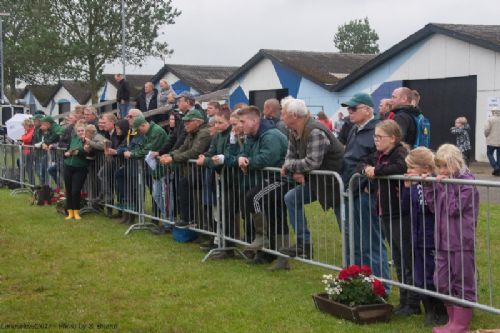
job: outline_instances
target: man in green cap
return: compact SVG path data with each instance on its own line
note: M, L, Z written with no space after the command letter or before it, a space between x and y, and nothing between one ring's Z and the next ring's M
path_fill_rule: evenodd
M205 123L205 116L199 111L193 108L183 117L183 121L187 136L183 144L177 149L167 154L161 156L160 163L166 165L171 165L173 162L186 164L190 159L195 159L206 151L210 145L211 139L208 127ZM181 220L176 222L176 226L181 227L187 227L193 219L193 205L194 199L193 192L196 187L196 181L202 177L195 177L189 178L186 171L183 176L179 180L177 190L179 197L179 207Z
M354 193L354 209L351 213L346 206L345 217L345 241L347 245L350 237L354 238L354 263L358 265L368 265L373 269L374 275L388 279L390 278L387 253L378 217L376 213L374 195L364 191L367 184L366 178L362 178L353 183ZM347 137L341 174L345 187L349 186L350 179L358 170L358 165L363 159L376 151L374 140L375 126L380 121L374 118L374 104L370 96L365 93L357 93L341 104L349 112L349 118L353 125ZM348 235L349 228L348 224L349 214L353 214L354 230L354 235ZM335 210L337 221L341 221L339 206ZM346 261L349 257L349 247L347 247ZM389 285L385 285L387 294L390 290Z
M48 151L56 145L59 140L61 133L62 135L63 129L59 125L55 123L54 119L50 116L43 116L40 120L40 127L35 130L34 138L33 142L35 147L43 150L37 152L36 157L38 162L36 164L37 171L40 176L40 180L42 184L46 184L49 162L49 156ZM57 179L54 179L56 182L57 184Z
M138 134L143 136L137 147L131 151L127 151L123 154L126 159L144 159L150 151L157 151L164 145L168 138L167 134L163 128L153 122L148 123L143 116L137 116L133 122L133 128ZM155 202L161 213L161 218L166 220L166 213L165 200L163 188L164 180L164 176L153 172L152 191L152 195Z

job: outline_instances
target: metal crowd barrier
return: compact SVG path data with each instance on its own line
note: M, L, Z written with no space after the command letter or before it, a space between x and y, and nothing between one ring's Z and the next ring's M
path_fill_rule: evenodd
M379 277L385 282L412 292L437 298L465 306L500 314L500 305L495 296L495 286L500 284L495 263L500 257L494 250L493 246L499 235L492 217L493 209L490 194L492 190L498 191L500 182L473 180L446 179L439 181L431 176L427 178L398 176L381 177L368 181L363 175L356 174L350 180L348 191L349 203L348 213L349 264L367 264L373 267L388 267L390 258L379 255L383 253L392 254L392 267L395 272L386 271ZM480 196L487 201L480 205ZM378 255L371 252L366 251L379 251ZM372 236L380 234L380 238Z
M135 216L126 234L136 230L149 230L156 232L162 228L171 228L179 220L187 220L190 230L208 236L213 245L203 261L215 254L232 250L247 258L249 252L273 256L292 257L310 264L337 270L349 264L368 264L384 283L418 293L499 314L500 307L495 297L497 278L495 262L500 259L493 246L499 236L494 223L497 214L489 193L500 188L500 182L472 181L449 179L438 184L435 178L427 178L396 176L384 177L369 181L363 175L353 175L346 192L341 178L336 172L316 171L306 176L302 185L290 176L281 177L278 167L243 173L236 167L217 170L197 166L195 161L165 167L161 173L154 172L142 159L136 160L96 153L90 164L85 189L87 193L87 205L81 211L103 211L109 214L114 209ZM31 146L0 145L0 179L28 187L48 183L52 186L62 186L62 150L45 151ZM433 272L436 262L436 252L433 246L437 226L447 225L444 239L458 239L459 249L445 249L439 252L441 262L455 258L455 262L440 267L446 287L440 289L434 285ZM413 215L424 208L423 194L434 200L441 192L448 193L441 199L453 220L445 221L425 210L419 215ZM468 239L463 226L453 229L450 222L462 221L468 216L464 208L478 212L478 223L473 228L472 243L463 243ZM463 186L480 189L464 201L448 201L452 193L463 193ZM387 199L377 196L378 190L387 185ZM49 166L56 166L56 176L48 171ZM419 238L412 233L425 234Z

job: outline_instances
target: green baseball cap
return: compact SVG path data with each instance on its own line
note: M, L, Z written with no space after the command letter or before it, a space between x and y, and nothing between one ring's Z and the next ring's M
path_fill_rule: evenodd
M370 95L365 93L358 93L354 95L353 95L350 99L342 103L341 104L342 107L354 107L358 105L363 104L371 107L375 107L372 99Z
M193 109L194 110L190 110L182 119L184 121L189 121L197 119L204 121L205 119L205 118L201 112L199 110Z
M133 129L136 130L137 130L137 128L141 125L148 122L146 120L143 116L139 116L134 119L133 125Z
M33 115L32 119L35 120L42 120L45 116L41 114L36 114L34 115Z
M53 118L51 116L47 115L41 118L41 122L47 122L51 124L54 124L55 122Z

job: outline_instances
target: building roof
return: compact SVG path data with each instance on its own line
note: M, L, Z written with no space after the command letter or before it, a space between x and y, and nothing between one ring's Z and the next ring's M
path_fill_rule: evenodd
M20 99L23 99L30 90L31 92L34 96L40 103L42 105L48 104L48 102L50 99L55 93L59 88L59 85L56 84L52 85L26 85L24 89L20 95L19 96Z
M49 103L54 97L60 89L64 87L70 95L74 97L79 104L83 105L87 103L91 98L91 91L90 86L88 82L83 82L75 80L61 80L55 87L49 96L42 104L42 106L47 107Z
M140 94L139 93L143 91L144 87L144 84L149 81L152 81L152 76L150 75L143 75L127 74L126 77L126 81L130 83L129 84L131 92L130 93L131 97L135 97ZM109 82L116 88L118 88L118 84L114 78L114 74L104 74L105 79Z
M160 71L153 76L152 82L155 83L162 79L167 72L170 72L176 76L182 81L202 94L205 94L213 91L225 80L238 69L238 67L220 66L210 66L188 65L165 64Z
M229 98L230 93L229 88L219 90L206 94L200 95L195 97L196 101L200 103L204 102L217 101L224 100L228 100Z
M329 89L337 82L362 65L375 57L375 55L367 54L353 54L333 52L318 52L287 50L278 50L262 49L221 84L218 88L224 88L233 83L236 78L247 71L263 59L266 58L281 64L327 89Z
M423 28L408 37L363 65L353 72L348 76L340 81L333 87L333 91L340 91L363 76L370 71L384 63L405 50L409 47L433 34L441 34L488 49L496 52L500 52L500 25L473 25L449 24L429 23Z

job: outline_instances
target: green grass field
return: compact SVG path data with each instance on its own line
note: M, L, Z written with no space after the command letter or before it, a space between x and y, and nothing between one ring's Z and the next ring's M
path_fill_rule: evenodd
M28 195L10 196L9 191L0 189L0 330L8 332L7 324L32 323L45 325L49 328L36 331L96 331L97 325L109 325L99 331L120 332L431 332L430 328L422 326L422 316L392 319L390 323L359 326L319 312L314 307L311 295L322 290L321 277L327 270L295 262L291 271L267 273L264 266L251 266L238 259L200 263L204 255L195 244L182 244L174 242L169 235L155 236L143 230L124 237L125 227L101 216L86 214L81 222L67 222L51 207L30 206ZM500 316L476 310L472 328L500 328ZM500 206L491 210L492 253L499 260L499 230L496 224L500 217ZM479 265L484 264L485 244L480 243ZM494 303L498 307L500 294L496 289ZM480 233L485 233L485 223L481 223ZM498 276L498 268L494 266L494 273ZM390 301L396 302L395 292ZM496 286L500 287L498 279L494 279Z

